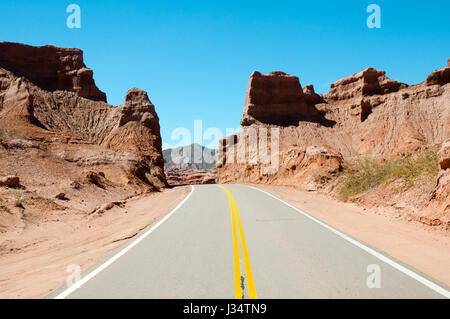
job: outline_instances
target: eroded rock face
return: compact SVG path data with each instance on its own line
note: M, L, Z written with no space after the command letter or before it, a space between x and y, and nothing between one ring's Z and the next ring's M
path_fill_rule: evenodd
M450 83L450 58L448 59L447 60L447 64L448 65L443 68L434 71L427 77L426 81L427 85L443 85L449 83Z
M335 177L342 168L343 158L341 154L330 147L325 146L312 139L306 143L300 143L291 142L288 137L292 137L296 127L280 128L280 143L279 148L272 149L270 153L270 163L265 163L259 160L261 155L267 152L263 149L250 146L251 142L246 131L255 127L244 129L235 135L229 136L222 139L219 144L216 167L218 174L217 183L256 183L282 185L294 185L310 191L324 188L327 182ZM245 160L240 160L238 153L244 154L240 158ZM257 139L262 138L258 133ZM318 124L309 124L313 126Z
M20 186L20 178L17 176L8 176L4 177L1 177L0 180L0 186L16 187Z
M316 94L314 89L313 85L308 85L303 88L303 91L306 102L312 105L323 103L325 102L323 98L320 95Z
M450 84L428 86L426 82L410 86L387 78L384 72L369 68L338 81L332 85L328 94L316 94L312 86L307 86L302 89L296 77L277 72L264 76L258 73L251 75L242 122L243 130L252 129L279 130L279 148L275 152L279 160L278 169L274 174L262 175L260 166L250 163L249 142L236 135L226 137L219 143L217 164L218 182L234 183L239 182L266 183L297 186L309 189L320 189L336 176L345 158L351 158L368 155L383 159L389 159L406 155L441 143L448 138L450 130ZM305 120L289 126L277 123L277 111L283 117L291 111L290 106L307 104L322 114L328 120L337 124L329 126L319 122ZM229 150L233 148L246 150L246 162L240 164ZM297 108L300 114L307 109ZM445 160L441 160L442 165L447 165Z
M246 95L243 117L241 121L241 126L248 126L257 123L275 124L280 126L297 125L299 121L305 121L320 122L325 120L323 114L316 109L306 98L299 81L298 77L290 75L280 71L276 71L265 75L255 71L250 77Z
M127 93L125 99L125 104L122 106L121 115L119 126L123 126L127 123L131 121L140 122L147 127L152 128L159 131L159 119L155 111L155 108L148 97L147 92L136 88L131 88Z
M438 154L438 160L441 171L438 174L436 182L436 186L431 196L431 206L435 208L436 211L440 211L447 219L447 229L450 229L450 222L449 218L450 208L450 140L446 140L443 144Z
M173 167L166 169L166 173L168 184L172 186L183 185L189 185L214 184L216 181L216 169L204 169L204 170L185 168L179 168Z
M159 121L154 105L150 101L146 92L135 88L128 91L123 105L115 107L104 102L81 97L74 87L64 90L59 86L55 91L42 89L27 77L20 76L0 67L0 143L1 159L7 160L0 173L5 175L20 172L25 174L25 168L13 169L16 162L8 159L14 156L9 150L13 146L23 152L21 156L22 166L26 166L30 171L25 177L24 185L40 182L34 180L38 171L50 177L60 169L60 180L67 184L73 182L77 185L91 185L82 176L88 172L98 173L101 169L103 181L101 189L111 188L121 193L127 192L156 190L167 186L164 169ZM65 49L52 47L38 50L40 55L49 50L49 56L42 56L43 62L57 59L50 64L60 66L61 58L56 52L68 52L70 57L79 56L71 66L76 67L80 66L81 51L74 49ZM41 85L51 85L52 77L39 76L37 82ZM18 66L27 65L26 61L20 60ZM34 159L28 155L37 153L39 158ZM2 127L7 127L8 134L3 133ZM72 197L71 190L64 191ZM34 71L39 75L40 70Z
M12 72L17 76L26 78L42 89L52 92L58 90L75 92L78 96L97 101L102 101L106 102L106 94L100 91L97 87L93 78L93 71L85 66L83 59L83 53L80 49L65 48L61 48L49 45L37 47L16 43L4 42L0 42L0 67Z
M140 158L142 165L135 168L131 173L138 178L159 188L167 186L164 171L164 160L162 152L162 141L160 135L159 119L155 111L155 107L150 101L146 92L136 88L129 90L125 98L125 103L116 109L120 113L117 124L111 132L101 143L103 145L117 152L126 153L131 153Z
M446 170L450 168L450 140L448 140L444 142L438 154L438 160L440 167L442 170Z
M334 100L343 100L358 97L371 96L377 94L385 94L399 91L399 90L407 87L407 85L388 78L385 75L386 72L377 70L373 68L368 68L348 77L342 79L332 84L329 92L327 95L327 99Z
M382 203L387 206L394 205L397 200L407 201L413 209L407 213L412 219L428 225L450 227L450 170L449 166L450 110L450 84L447 79L448 66L432 73L426 81L411 86L386 78L385 72L370 68L333 83L328 94L317 95L312 86L301 87L297 78L278 72L264 76L256 72L251 76L242 121L243 131L220 140L217 152L217 183L255 183L294 186L309 191L318 191L337 196L343 180L338 178L345 163L369 157L382 161L416 154L425 149L444 143L438 157L441 169L435 183L419 182L409 189L398 192L398 185L402 185L402 180L396 180L382 188L377 188L351 198L369 207ZM275 131L279 141L278 145L270 148L271 158L270 163L264 163L252 149L265 153L267 149L260 150L261 140L243 138L242 134L249 130L260 132ZM311 109L317 111L335 125L324 125L323 121L310 120ZM293 118L301 120L296 124Z

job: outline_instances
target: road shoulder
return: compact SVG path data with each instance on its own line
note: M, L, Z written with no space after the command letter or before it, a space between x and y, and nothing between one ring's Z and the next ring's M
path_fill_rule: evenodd
M450 286L450 240L450 235L444 232L431 230L413 223L408 223L377 211L376 213L350 203L343 203L320 194L307 192L290 187L267 185L253 185L304 211L312 216L349 235L378 249L379 250L443 283Z

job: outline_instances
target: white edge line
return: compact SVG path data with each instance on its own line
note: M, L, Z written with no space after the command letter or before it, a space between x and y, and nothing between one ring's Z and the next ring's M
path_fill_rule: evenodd
M273 198L279 201L293 209L339 236L353 244L386 263L421 283L431 289L447 298L450 298L450 292L438 285L396 262L384 255L378 252L330 226L290 204L271 194L270 193L256 187L246 185L246 186L257 190L264 193Z
M63 299L72 293L109 266L135 246L154 231L178 210L189 198L193 193L195 189L194 185L190 185L191 189L190 193L169 213L148 230L119 252L87 275L58 295L53 299Z

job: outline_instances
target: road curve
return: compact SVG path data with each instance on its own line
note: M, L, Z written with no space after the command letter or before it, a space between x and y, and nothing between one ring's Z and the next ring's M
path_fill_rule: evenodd
M81 281L70 287L64 286L51 293L48 298L167 298L194 299L211 298L390 298L450 298L448 287L340 232L264 192L245 185L201 185L192 187L191 193L170 213L156 224L148 227L133 241L83 273Z

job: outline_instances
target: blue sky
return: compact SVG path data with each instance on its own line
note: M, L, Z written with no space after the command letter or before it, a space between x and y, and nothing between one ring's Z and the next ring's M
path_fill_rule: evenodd
M1 0L0 41L20 42L33 45L53 44L59 46L80 48L85 52L85 64L93 70L98 87L107 94L109 103L116 105L122 104L127 90L134 86L147 91L159 114L163 143L176 144L169 139L174 128L183 127L193 130L195 119L203 119L203 128L216 127L225 133L225 129L239 127L249 75L255 70L265 73L278 70L299 76L302 85L314 84L317 92L326 93L332 82L370 66L387 71L389 77L410 84L420 83L434 69L442 67L450 55L450 0L408 1L300 1L244 1L162 1L123 1L61 0L19 1ZM68 29L66 8L71 2L81 6L82 29ZM381 29L370 29L366 26L367 6L376 2L381 8Z

